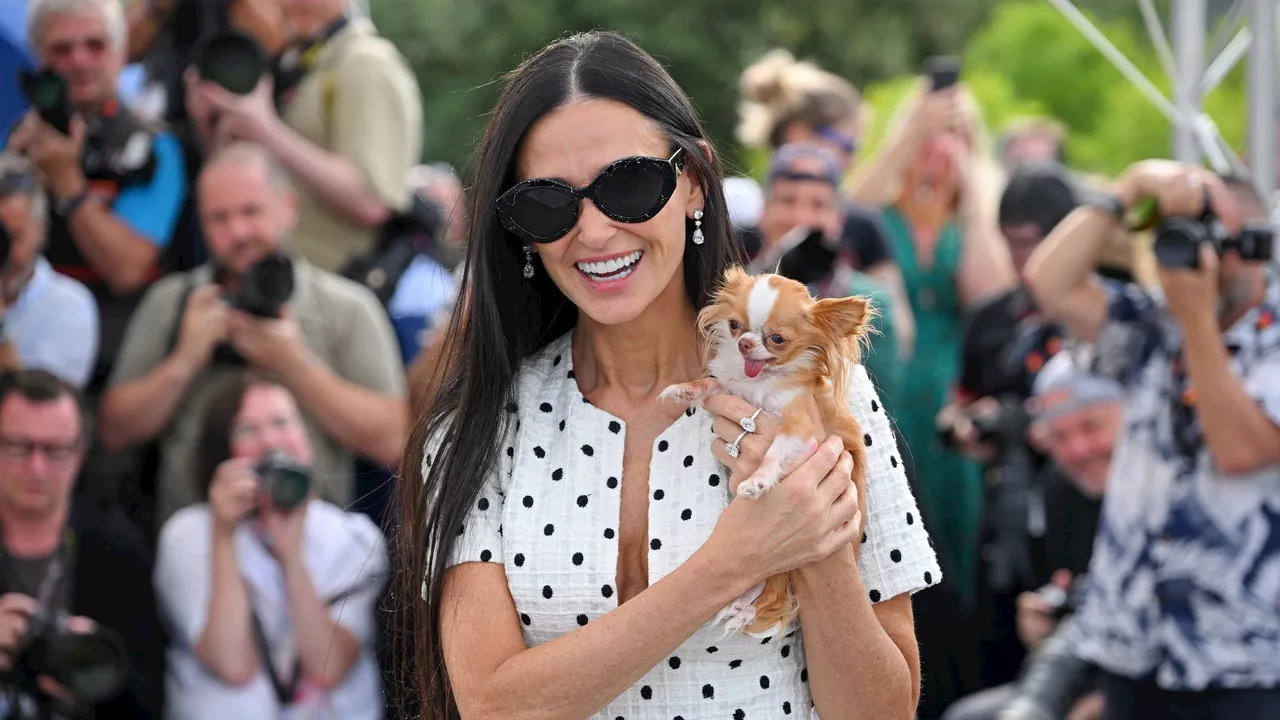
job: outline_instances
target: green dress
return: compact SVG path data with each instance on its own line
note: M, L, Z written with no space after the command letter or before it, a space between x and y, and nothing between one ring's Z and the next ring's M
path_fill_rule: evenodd
M868 337L868 343L863 352L862 362L887 408L892 410L895 400L901 392L902 375L904 368L898 353L898 339L893 321L892 295L886 286L874 278L861 272L851 271L841 289L844 296L865 296L877 314L871 324L872 332Z
M951 569L950 583L964 601L972 601L976 588L984 491L980 467L944 447L938 437L934 418L947 402L958 376L963 328L963 311L955 281L961 263L962 236L956 225L948 224L939 234L932 265L924 268L918 260L909 225L895 208L886 208L884 218L914 314L916 326L915 349L903 372L903 385L891 408L906 443L914 472L914 487L945 570Z

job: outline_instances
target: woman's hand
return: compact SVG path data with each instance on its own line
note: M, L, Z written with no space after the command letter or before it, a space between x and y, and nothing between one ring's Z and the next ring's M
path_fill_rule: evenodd
M208 500L216 526L223 530L231 530L250 512L256 507L258 500L259 480L253 470L254 459L248 458L232 458L220 464L209 487Z
M853 462L839 437L833 436L825 441L780 484L754 499L736 498L721 515L711 536L704 547L726 562L731 563L751 587L767 578L824 559L855 541L861 531L861 515L852 478ZM811 441L805 455L816 445Z
M961 87L957 86L936 92L931 90L926 79L917 91L917 96L904 127L906 134L917 142L923 142L929 139L963 127L966 123L961 97Z
M730 470L729 490L732 497L736 495L738 485L758 469L766 452L774 440L780 426L780 416L761 411L757 414L757 408L744 400L727 394L709 395L703 402L703 408L714 415L713 430L716 436L712 443L712 451L716 458ZM810 420L817 429L819 438L824 437L826 433L816 401L810 397L806 399ZM743 421L754 417L755 430L744 435ZM738 453L736 457L729 455L726 448L737 439Z

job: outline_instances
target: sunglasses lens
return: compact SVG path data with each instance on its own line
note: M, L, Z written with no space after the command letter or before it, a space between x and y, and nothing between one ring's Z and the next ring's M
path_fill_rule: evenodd
M511 222L533 237L547 241L556 239L570 230L576 221L578 200L573 195L561 188L550 186L538 186L525 189L515 199L510 208Z
M661 162L644 161L631 163L618 167L599 183L594 198L596 204L602 211L620 221L637 221L650 218L658 212L669 195L668 180L665 170L668 166Z

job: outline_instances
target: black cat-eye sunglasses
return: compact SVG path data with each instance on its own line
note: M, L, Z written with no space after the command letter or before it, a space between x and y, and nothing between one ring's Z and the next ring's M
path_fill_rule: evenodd
M610 164L586 188L575 188L560 180L539 178L522 181L509 189L498 198L496 206L500 221L507 230L529 243L550 243L563 237L577 224L582 200L590 199L602 213L614 220L625 223L640 223L651 219L663 209L675 190L683 165L679 158L683 149L679 148L667 159L640 156L620 159Z

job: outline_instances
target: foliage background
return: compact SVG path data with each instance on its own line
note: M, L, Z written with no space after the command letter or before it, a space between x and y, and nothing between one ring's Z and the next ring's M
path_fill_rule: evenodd
M892 0L627 0L370 0L373 20L415 67L424 98L424 156L464 166L497 95L502 77L530 53L563 34L595 28L613 29L629 35L665 63L696 104L711 135L732 168L751 174L756 154L739 147L735 137L738 78L742 69L769 49L780 46L848 78L863 88L871 114L865 146L872 152L924 58L933 54L963 54L965 79L982 106L986 124L993 131L1015 116L1044 113L1062 121L1069 129L1068 160L1080 170L1114 174L1136 158L1169 155L1170 124L1045 0ZM1135 0L1080 0L1076 4L1098 23L1105 34L1167 94L1169 87L1145 32ZM1232 147L1242 153L1245 124L1244 71L1239 67L1204 103ZM1211 12L1220 13L1229 2L1212 2ZM1165 19L1172 0L1156 4Z

